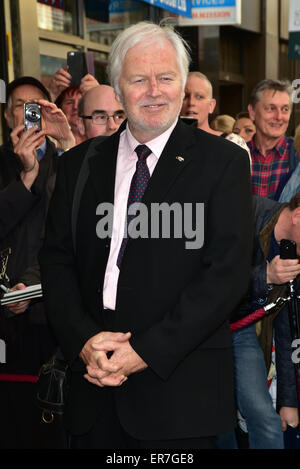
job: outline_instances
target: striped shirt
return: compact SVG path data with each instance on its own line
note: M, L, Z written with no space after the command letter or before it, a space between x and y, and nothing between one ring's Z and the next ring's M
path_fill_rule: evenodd
M248 144L250 149L252 161L252 192L253 194L273 199L275 195L281 176L289 172L289 157L291 144L291 140L284 136L280 138L276 145L270 150L268 150L265 156L260 152L255 143L255 135Z

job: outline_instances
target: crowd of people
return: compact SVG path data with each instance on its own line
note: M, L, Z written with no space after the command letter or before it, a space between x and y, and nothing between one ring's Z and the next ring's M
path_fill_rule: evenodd
M42 282L43 297L0 306L0 338L6 345L5 363L0 363L0 448L80 448L259 449L285 449L290 444L285 435L288 427L296 432L299 424L297 368L292 360L291 310L287 301L277 301L289 297L291 285L297 290L300 271L299 259L282 259L279 244L284 238L294 242L300 257L300 125L292 138L286 135L292 111L292 88L289 82L264 78L252 91L247 109L235 116L214 114L216 103L211 82L201 71L190 71L189 47L175 30L143 21L122 31L111 47L108 70L110 86L87 74L78 86L72 86L67 65L56 72L47 88L35 77L21 76L7 85L4 116L11 133L9 141L0 146L0 284L14 292ZM130 236L137 218L142 226L153 227L153 205L181 205L185 222L187 205L196 210L204 203L202 247L187 249L188 230L178 236L175 223L168 236ZM36 400L39 370L59 349L69 367L65 412L46 423ZM41 109L42 129L24 127L24 103L37 103ZM95 226L106 218L100 206L113 204L113 215L108 236L99 236ZM74 202L81 169L86 162L87 173L74 222ZM146 224L132 209L133 205L147 208ZM272 304L270 312L254 319L252 314ZM275 400L270 390L276 386Z

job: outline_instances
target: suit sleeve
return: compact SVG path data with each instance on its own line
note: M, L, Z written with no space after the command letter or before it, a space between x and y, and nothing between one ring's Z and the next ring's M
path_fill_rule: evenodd
M231 346L231 338L229 332L228 321L233 311L239 304L247 292L250 280L253 237L253 225L249 165L248 157L243 150L237 149L233 153L233 157L219 176L218 182L212 190L212 196L205 206L205 237L202 256L197 274L182 292L173 310L168 312L162 321L156 324L142 334L131 339L132 346L150 367L163 379L167 379L184 358L195 349L221 347L218 338L223 337L223 346Z
M75 257L73 248L71 228L71 197L67 190L68 186L68 178L66 177L65 164L66 159L64 154L60 159L54 193L50 203L46 226L45 242L40 252L39 259L44 300L49 321L52 326L63 353L69 363L76 367L78 355L87 340L92 336L100 332L99 327L87 313L83 304L75 266ZM73 155L70 150L68 157ZM78 361L80 368L82 364Z
M22 220L35 204L38 199L38 197L26 189L21 180L14 180L4 189L0 191L0 242L2 242L14 227Z

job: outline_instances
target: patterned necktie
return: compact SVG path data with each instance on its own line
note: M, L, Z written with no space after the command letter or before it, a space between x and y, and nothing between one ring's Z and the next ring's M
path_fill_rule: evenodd
M151 150L145 145L140 145L136 147L135 151L138 157L138 160L136 164L136 170L132 178L128 199L127 206L126 231L119 252L117 260L117 266L120 268L123 256L128 239L128 227L132 219L134 219L136 215L129 215L128 212L129 207L133 204L141 201L147 186L150 176L149 170L146 161L147 157L151 154Z

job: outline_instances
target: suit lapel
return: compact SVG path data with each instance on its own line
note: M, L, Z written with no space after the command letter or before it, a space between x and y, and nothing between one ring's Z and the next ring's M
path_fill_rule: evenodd
M96 145L94 149L94 155L92 154L89 160L89 164L90 168L89 177L98 200L113 203L114 197L114 191L116 168L120 131Z
M164 149L154 170L144 195L143 203L147 204L153 202L160 202L164 200L167 194L176 181L178 177L191 160L192 155L188 150L194 143L195 139L194 130L185 124L181 123L180 118L170 137Z
M163 201L169 191L182 171L191 160L191 154L188 150L193 145L195 140L194 129L182 123L179 119L164 149L154 170L144 195L143 202L146 204L155 201ZM95 146L94 153L89 159L90 171L90 180L97 195L97 201L104 200L113 204L114 196L115 176L120 133L124 130L126 124L123 123L118 132Z

